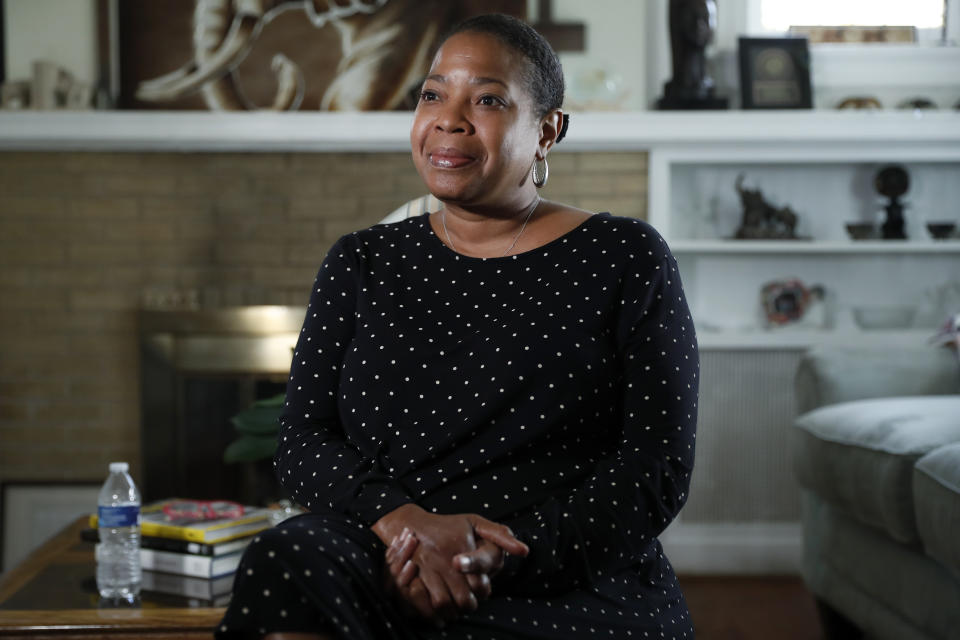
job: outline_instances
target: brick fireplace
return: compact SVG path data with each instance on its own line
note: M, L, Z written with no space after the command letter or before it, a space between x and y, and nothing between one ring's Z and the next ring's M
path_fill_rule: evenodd
M208 309L254 305L305 305L311 282L327 248L343 233L374 224L398 205L425 192L406 153L321 153L1 152L0 157L0 481L101 481L109 460L129 459L138 481L141 467L138 314L144 307L187 305ZM544 195L586 208L646 218L646 152L588 153L561 151L550 156L551 179Z

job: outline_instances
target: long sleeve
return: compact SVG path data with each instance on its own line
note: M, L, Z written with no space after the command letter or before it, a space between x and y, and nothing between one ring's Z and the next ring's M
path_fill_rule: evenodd
M644 560L651 551L653 539L665 529L686 502L693 464L699 376L699 360L694 328L682 289L676 262L658 235L659 251L646 252L623 276L620 305L615 332L622 376L622 437L615 455L599 461L593 473L568 494L551 497L523 516L505 523L532 549L528 558L510 558L498 580L512 592L531 595L557 592L585 583Z
M382 466L376 448L353 441L345 433L339 414L337 401L344 356L353 338L357 319L357 272L356 251L348 247L347 235L334 245L320 267L310 298L303 327L296 345L287 386L286 401L280 419L279 439L274 464L280 482L294 500L308 509L323 506L351 516L368 526L395 508L412 500L405 490Z

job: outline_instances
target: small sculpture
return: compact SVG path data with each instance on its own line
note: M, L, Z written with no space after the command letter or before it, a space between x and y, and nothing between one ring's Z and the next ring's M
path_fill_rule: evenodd
M76 81L71 72L53 62L45 60L35 60L32 65L32 75L31 79L14 80L0 84L0 109L9 110L51 110L58 109L79 110L90 109L92 101L92 88L89 84Z
M876 97L870 96L854 96L843 99L836 108L841 110L848 109L860 109L864 110L879 109L883 109L882 104Z
M878 193L891 199L885 207L887 216L881 228L883 239L906 239L906 235L903 214L904 206L899 200L900 196L906 193L909 188L909 176L904 168L895 165L882 168L877 174L874 181L874 185Z
M670 0L669 19L673 77L664 87L664 95L657 103L658 109L726 109L727 99L714 96L714 81L707 75L705 49L712 39L716 28L716 0Z
M741 224L734 237L738 239L803 239L794 233L799 216L788 206L777 208L768 203L764 198L762 191L743 188L744 174L740 174L736 181L736 189L741 198L743 209L743 216Z

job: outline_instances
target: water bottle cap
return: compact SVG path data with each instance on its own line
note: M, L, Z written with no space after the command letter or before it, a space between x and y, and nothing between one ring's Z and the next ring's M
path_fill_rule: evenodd
M116 472L120 472L125 473L129 471L129 466L127 462L110 462L109 465L109 470L111 473Z

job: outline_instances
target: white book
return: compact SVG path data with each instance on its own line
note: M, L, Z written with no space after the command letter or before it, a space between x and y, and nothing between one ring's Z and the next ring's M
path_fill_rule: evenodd
M203 556L186 553L181 553L140 548L140 556L142 569L175 574L203 578L214 578L236 572L242 555L242 551L220 556Z
M207 579L156 572L147 570L142 572L142 581L141 585L143 590L195 599L211 606L223 606L229 599L234 578L233 574L214 579Z

